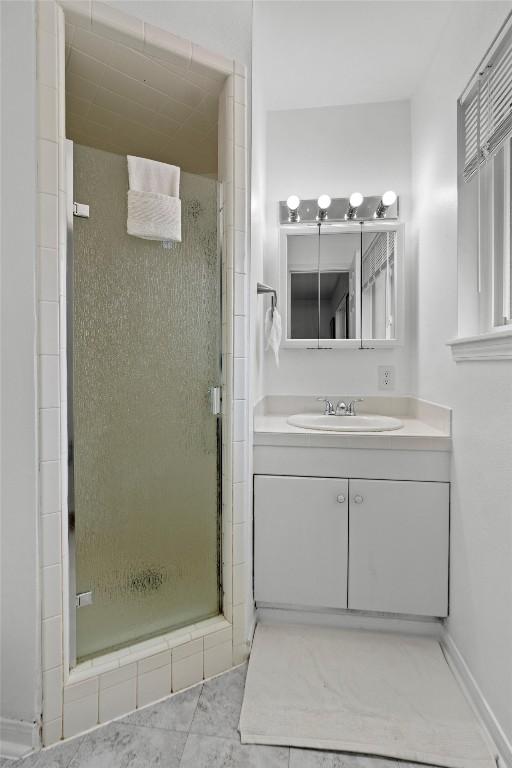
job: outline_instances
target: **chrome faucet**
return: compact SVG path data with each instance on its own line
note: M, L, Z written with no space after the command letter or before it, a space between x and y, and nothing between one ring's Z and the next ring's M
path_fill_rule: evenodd
M334 411L335 415L354 416L356 415L356 402L362 402L365 398L357 398L346 403L343 401L339 401L336 406Z
M352 416L356 415L356 403L364 401L364 398L357 398L346 403L344 401L340 401L335 405L329 400L318 396L317 400L324 403L324 415L335 416Z
M324 415L335 415L335 408L332 402L326 398L318 397L317 400L324 403Z

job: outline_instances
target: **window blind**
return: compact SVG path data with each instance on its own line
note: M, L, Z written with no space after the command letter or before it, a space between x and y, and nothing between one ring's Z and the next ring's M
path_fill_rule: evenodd
M464 177L466 181L470 180L478 165L479 126L478 125L479 85L478 83L462 106L463 112L464 152Z
M488 119L487 132L482 143L485 153L493 153L510 131L512 127L512 40L510 36L499 60L489 69L488 84L486 91L488 102Z
M464 180L469 181L481 163L486 162L512 130L512 31L504 39L489 61L481 65L473 87L469 91L461 104L463 116L464 156Z

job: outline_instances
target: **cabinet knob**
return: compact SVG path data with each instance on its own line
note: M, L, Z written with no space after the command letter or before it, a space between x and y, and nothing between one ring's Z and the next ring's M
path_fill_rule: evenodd
M360 495L358 494L354 496L354 503L359 504L361 504L363 501L363 497Z
M339 494L337 497L337 502L341 504L345 502L346 499L344 495L343 494Z

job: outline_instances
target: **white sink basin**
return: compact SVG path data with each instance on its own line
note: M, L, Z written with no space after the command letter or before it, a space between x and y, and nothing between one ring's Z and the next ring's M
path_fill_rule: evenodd
M390 431L399 429L403 426L402 422L398 419L386 416L368 414L364 415L346 416L347 415L338 416L315 414L297 414L287 418L288 424L306 429L337 432L377 432Z

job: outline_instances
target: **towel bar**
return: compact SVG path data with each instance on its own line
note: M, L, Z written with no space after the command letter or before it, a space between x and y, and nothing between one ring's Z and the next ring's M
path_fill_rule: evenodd
M272 293L272 314L274 314L274 310L277 306L277 292L275 288L271 288L270 285L265 285L265 283L257 283L257 293Z
M272 294L271 303L271 310L273 316L274 310L277 306L277 291L273 288L265 284L258 282L257 285L257 294Z

